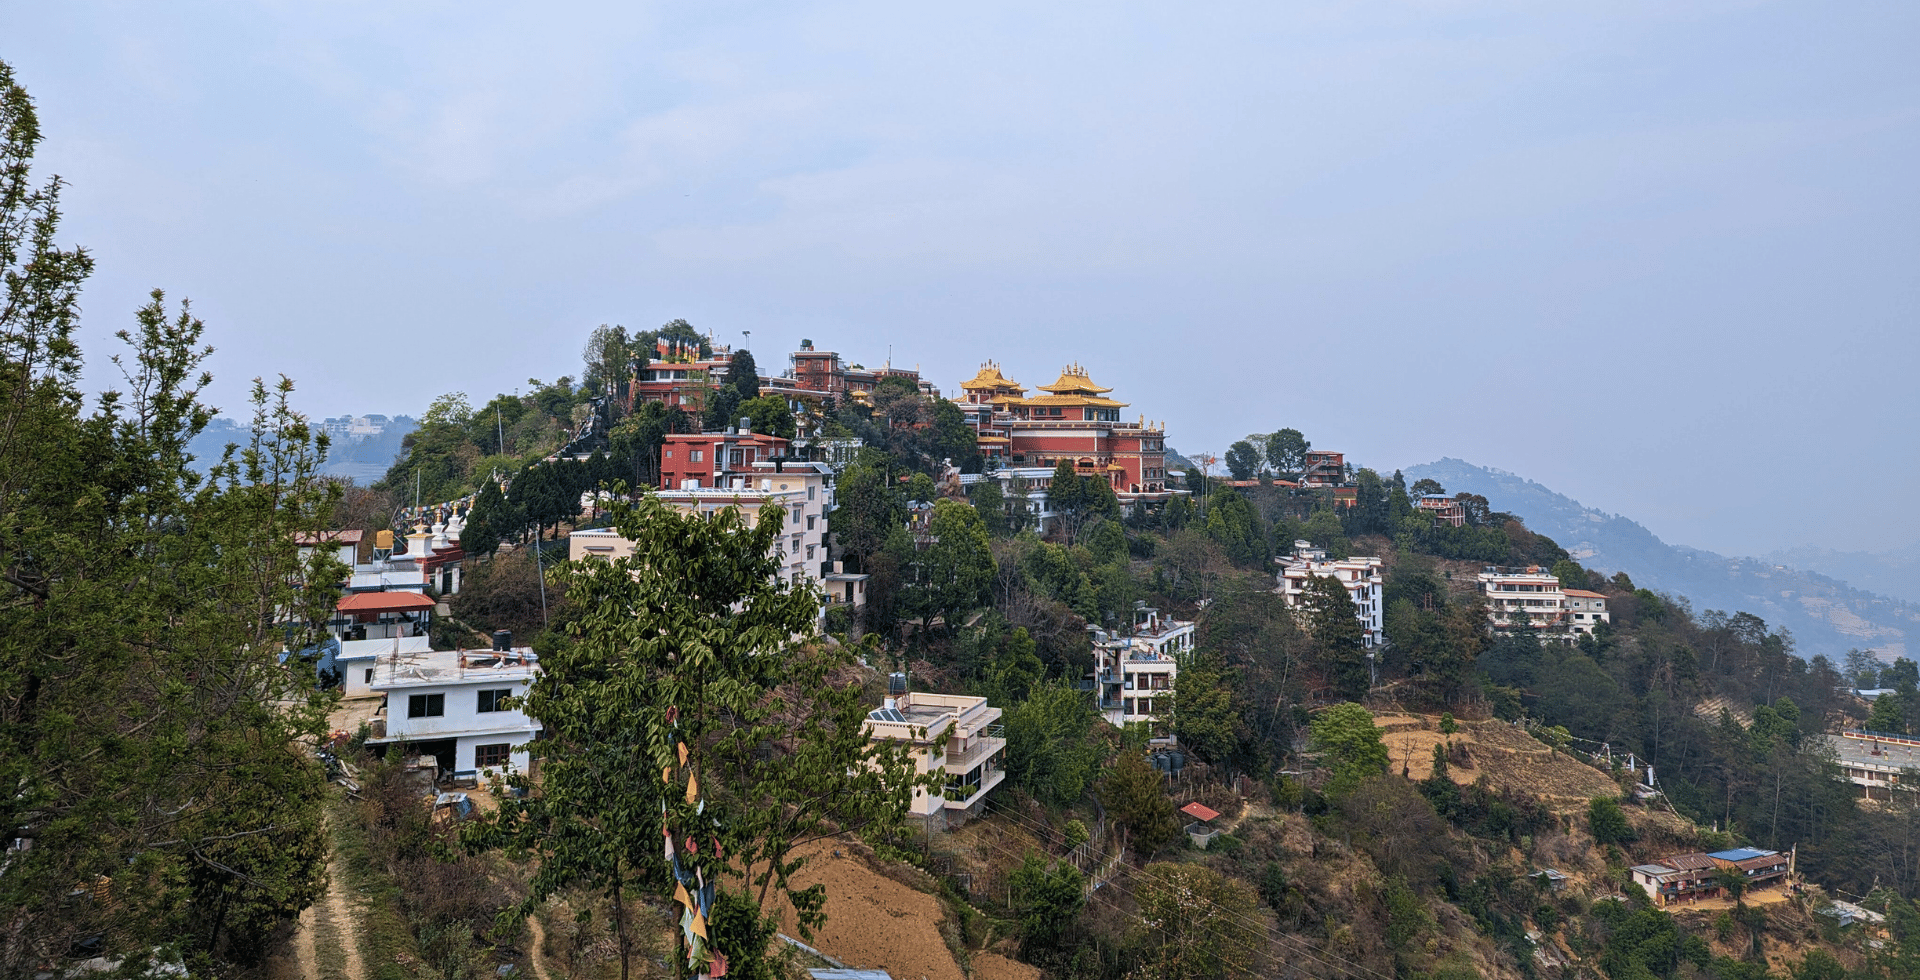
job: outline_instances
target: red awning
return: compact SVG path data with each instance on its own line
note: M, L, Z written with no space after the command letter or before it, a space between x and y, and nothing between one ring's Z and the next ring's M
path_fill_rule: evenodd
M1182 808L1180 812L1188 815L1199 821L1205 822L1217 818L1220 814L1216 811L1198 802L1194 802Z
M401 612L431 609L436 605L435 601L422 593L407 591L381 591L351 594L342 598L337 602L337 610L344 612Z

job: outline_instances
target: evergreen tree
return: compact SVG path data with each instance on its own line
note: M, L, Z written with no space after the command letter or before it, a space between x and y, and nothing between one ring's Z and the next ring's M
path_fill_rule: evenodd
M1004 538L1009 532L1009 524L1004 495L998 480L987 478L976 482L968 491L969 499L980 515L983 526L991 538Z
M786 510L770 503L750 526L736 508L708 518L679 513L650 496L613 507L613 527L636 544L632 558L565 564L554 575L579 613L568 625L569 640L547 652L525 699L525 711L543 724L541 780L512 773L496 813L463 825L460 839L472 851L503 849L532 857L530 893L516 911L524 916L554 894L577 884L607 897L624 979L637 946L627 902L638 894L665 900L699 890L699 880L751 897L754 912L765 918L787 903L805 934L823 920L823 891L797 888L791 878L805 862L791 855L795 845L835 829L892 832L904 818L915 788L938 791L944 772L916 778L909 744L867 738L861 689L828 681L853 661L850 649L810 645L818 597L810 586L782 580L771 549L785 522ZM706 961L682 944L677 958ZM663 854L663 838L674 842L673 859Z
M733 352L729 358L726 386L734 391L736 404L742 406L760 397L760 378L754 358L750 351L743 348Z
M1329 686L1341 697L1351 699L1364 698L1370 683L1369 669L1366 662L1365 630L1357 618L1357 611L1345 586L1333 576L1309 576L1301 601L1305 613L1304 624L1312 638L1318 662Z
M1132 848L1137 855L1146 856L1156 853L1174 840L1181 831L1177 811L1163 790L1164 779L1138 752L1122 751L1099 786L1099 800L1130 833Z
M33 186L30 161L40 137L31 101L0 62L0 417L0 785L0 976L28 976L70 954L74 941L95 935L131 975L154 950L177 949L194 974L224 975L254 966L275 926L288 922L319 894L326 848L320 818L326 776L305 750L324 735L327 698L315 690L311 650L332 612L343 569L324 548L303 559L296 539L321 532L336 495L315 473L326 444L286 402L292 385L255 386L250 438L197 473L186 446L215 416L198 396L206 383L202 324L183 307L171 318L157 290L128 333L128 393L105 393L89 407L79 387L78 295L93 263L84 251L57 247L59 182ZM112 901L88 901L74 889L89 888Z
M469 511L465 526L460 536L460 545L468 554L491 557L505 538L519 535L522 519L514 512L495 480L488 480Z
M1261 463L1262 453L1249 442L1242 439L1231 444L1225 455L1225 462L1233 479L1242 481L1253 479Z

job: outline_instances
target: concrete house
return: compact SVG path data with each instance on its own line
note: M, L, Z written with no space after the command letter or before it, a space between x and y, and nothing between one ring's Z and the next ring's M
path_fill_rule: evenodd
M537 657L529 647L510 647L503 635L492 650L445 651L380 658L374 669L373 691L387 698L383 716L368 744L407 743L412 753L437 757L442 770L477 779L501 774L508 766L524 772L530 763L526 744L537 738L543 727L521 710L504 704L506 698L524 696L537 670Z

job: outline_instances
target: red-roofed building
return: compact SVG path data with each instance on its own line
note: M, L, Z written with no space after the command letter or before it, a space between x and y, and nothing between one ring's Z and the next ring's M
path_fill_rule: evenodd
M1051 467L1067 459L1081 476L1107 480L1124 507L1143 502L1160 503L1183 491L1168 490L1163 426L1142 419L1132 424L1121 420L1120 413L1128 404L1107 397L1112 389L1095 384L1084 367L1069 365L1054 383L1038 387L1043 394L1027 397L1025 387L1003 375L998 364L988 361L974 378L962 383L962 409L979 434L981 453L1015 467Z

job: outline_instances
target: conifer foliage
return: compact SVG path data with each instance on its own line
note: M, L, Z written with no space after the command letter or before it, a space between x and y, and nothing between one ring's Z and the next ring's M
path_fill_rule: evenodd
M272 928L314 901L325 859L319 807L326 777L306 750L324 732L324 698L314 690L312 665L301 656L330 612L343 569L320 549L304 559L296 539L319 531L334 500L313 477L325 445L287 405L290 383L254 386L253 436L201 475L191 468L186 444L215 414L198 396L205 384L202 325L183 305L171 316L158 290L121 337L132 350L121 366L127 390L103 394L88 412L79 389L78 290L92 267L86 252L57 246L59 182L34 186L29 167L39 135L31 101L0 64L0 336L0 787L0 975L21 976L85 938L117 956L179 957L196 976L259 958Z

